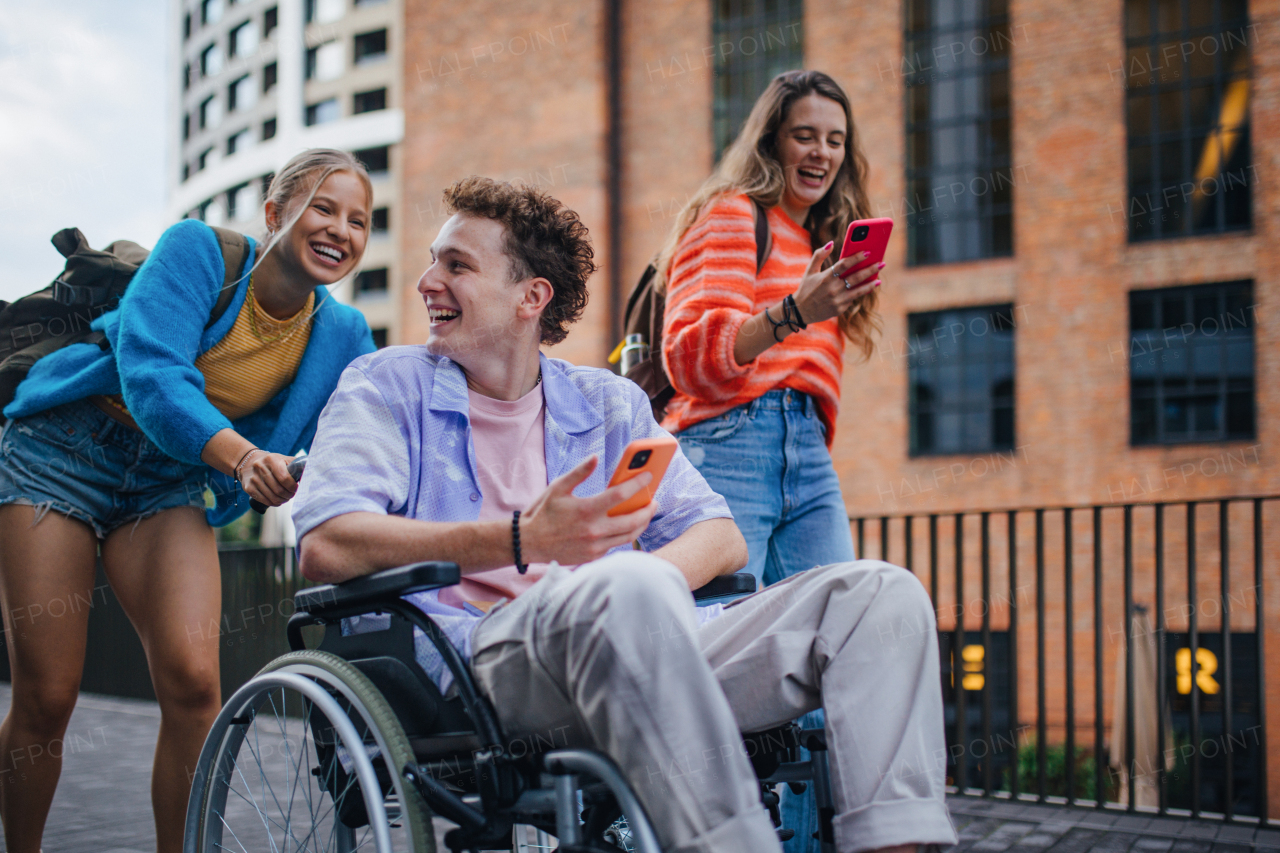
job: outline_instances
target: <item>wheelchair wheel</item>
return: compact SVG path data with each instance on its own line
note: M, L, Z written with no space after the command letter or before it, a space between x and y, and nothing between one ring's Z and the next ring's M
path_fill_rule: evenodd
M431 813L415 787L403 781L400 770L414 756L395 714L367 677L348 662L322 651L299 651L277 658L234 694L216 720L199 758L188 808L184 853L317 851L389 853L436 853Z

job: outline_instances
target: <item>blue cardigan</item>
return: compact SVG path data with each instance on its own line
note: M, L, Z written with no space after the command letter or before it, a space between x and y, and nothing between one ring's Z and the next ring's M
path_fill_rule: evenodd
M168 455L187 464L200 464L203 447L216 432L230 427L256 445L275 453L294 454L310 445L319 416L348 362L375 349L368 326L360 312L326 297L325 287L316 287L317 310L308 344L294 381L260 409L233 422L216 409L204 395L204 378L193 362L230 332L245 300L256 247L251 239L249 256L232 302L212 328L204 329L224 280L224 261L214 232L201 221L185 220L167 229L131 282L118 308L94 320L92 328L104 331L112 347L107 352L91 342L61 348L35 364L3 415L18 418L93 395L122 393L131 414L146 435ZM231 478L210 468L209 485L218 502L207 514L210 525L225 525L248 510L248 497Z

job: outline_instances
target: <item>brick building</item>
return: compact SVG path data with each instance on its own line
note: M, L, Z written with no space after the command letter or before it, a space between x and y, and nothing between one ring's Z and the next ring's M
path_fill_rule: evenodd
M956 670L1018 681L1000 726L1029 725L1057 744L1067 736L1065 641L1074 643L1074 727L1077 746L1094 743L1095 707L1103 708L1104 740L1112 740L1115 666L1124 656L1125 518L1132 518L1132 599L1161 611L1175 731L1195 698L1203 743L1223 696L1180 691L1180 641L1228 666L1232 656L1213 637L1229 633L1240 687L1230 730L1265 723L1257 689L1257 614L1280 615L1276 550L1280 529L1272 503L1257 504L1264 542L1255 566L1252 503L1202 506L1193 518L1199 573L1188 585L1186 502L1278 493L1280 465L1271 450L1279 425L1277 325L1268 311L1280 288L1280 196L1274 184L1280 155L1280 5L1258 0L1081 0L1069 9L1046 0L849 3L658 0L651 2L471 3L463 16L450 7L405 0L402 250L407 281L430 263L428 247L443 220L439 192L455 179L474 173L540 184L580 212L593 232L600 266L587 316L553 355L600 366L616 340L620 303L772 73L792 66L825 70L847 88L869 162L873 215L895 218L881 307L883 334L869 363L847 362L833 456L867 553L878 556L883 528L890 560L909 564L935 592L941 627L992 631L989 643L969 634L948 639L979 651L956 656ZM1257 813L1263 765L1280 766L1280 680L1270 680L1270 762L1249 751L1234 791L1204 788L1198 808ZM404 288L401 341L424 340L428 323L417 294ZM989 525L990 592L979 607L955 607L982 589L982 524ZM1018 581L1009 583L1008 509L1029 508L1014 520ZM1037 718L1039 642L1045 653L1045 715ZM1102 652L1103 702L1094 703L1094 638ZM1265 790L1272 815L1280 812L1279 771ZM1162 548L1156 561L1154 501L1175 504L1161 509ZM1226 586L1219 571L1222 544L1231 556ZM965 678L967 702L990 700ZM1265 639L1270 661L1280 659L1274 630ZM955 553L957 512L963 512L961 559ZM1018 630L1010 632L1010 599L1019 602ZM1095 620L1094 554L1102 581ZM1201 748L1195 759L1209 768L1218 758ZM1259 606L1254 571L1267 580ZM1078 506L1065 533L1063 506Z

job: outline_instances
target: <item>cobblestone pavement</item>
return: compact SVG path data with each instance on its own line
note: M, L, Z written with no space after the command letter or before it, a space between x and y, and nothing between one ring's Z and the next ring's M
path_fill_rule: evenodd
M152 853L155 843L148 786L160 712L155 703L82 693L66 734L63 772L44 836L43 851L54 853ZM949 804L961 841L950 853L1280 853L1280 830L1170 818L1161 818L970 798L951 798ZM0 682L0 708L9 708L10 687Z

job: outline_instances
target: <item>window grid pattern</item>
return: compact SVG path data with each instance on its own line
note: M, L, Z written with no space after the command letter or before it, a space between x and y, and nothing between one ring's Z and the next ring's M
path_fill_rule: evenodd
M908 344L910 451L911 456L1008 450L1014 448L1014 308L1010 304L911 314L908 318Z
M1255 433L1254 305L1252 281L1222 283L1130 292L1130 350L1131 444L1138 445L1254 439Z
M1011 165L1009 75L1009 57L1013 43L1006 0L907 0L903 72L905 85L908 258L909 265L955 262L1013 254L1012 195L1016 177Z
M1249 23L1246 0L1126 0L1126 54L1121 76L1126 88L1129 201L1127 215L1130 242L1248 229L1251 225L1251 187L1254 180L1250 143L1250 48L1256 36Z
M785 71L803 68L803 0L713 0L712 41L714 48L713 116L713 140L717 159L737 135L756 100L774 76Z

